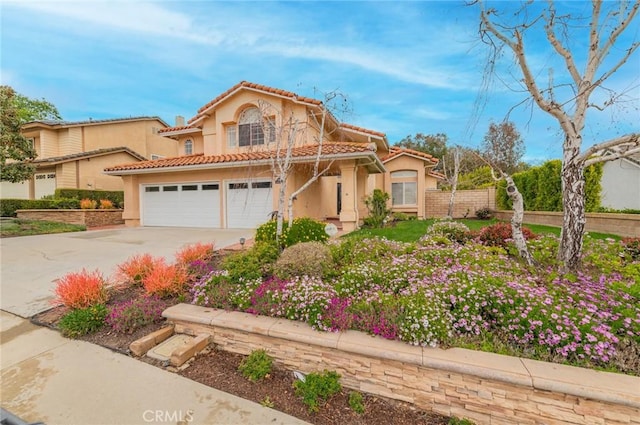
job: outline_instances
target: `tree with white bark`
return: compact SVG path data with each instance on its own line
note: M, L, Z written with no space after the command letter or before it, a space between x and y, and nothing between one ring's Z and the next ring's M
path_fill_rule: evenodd
M512 53L522 75L520 82L533 104L556 120L564 134L562 166L563 210L563 223L558 258L564 265L564 271L574 271L581 266L581 256L586 219L585 212L585 189L584 168L594 163L625 157L640 152L640 136L637 132L602 141L585 148L583 135L586 123L587 111L593 108L603 110L616 104L626 92L617 92L605 85L629 60L639 47L634 22L640 8L640 0L632 2L622 1L604 3L600 0L591 0L590 15L586 17L571 13L559 14L553 1L549 0L547 6L538 11L540 4L536 2L527 2L517 14L509 14L509 21L505 21L497 9L487 7L481 1L481 38L492 47L496 53L494 61L503 47ZM531 38L545 38L554 52L564 65L561 75L552 68L547 69L548 80L543 82L543 70L533 66L534 60L525 42ZM630 41L625 41L623 35L635 31ZM600 94L605 94L606 100L597 103ZM517 25L512 22L517 19L522 20ZM606 155L596 155L605 151Z
M268 136L273 144L273 153L271 157L271 167L275 181L280 184L278 194L278 208L276 212L276 241L283 235L285 204L287 209L288 224L290 228L294 219L293 204L297 197L331 169L334 161L324 159L322 149L325 142L329 140L333 133L339 130L339 126L332 111L346 111L347 98L335 90L324 95L323 103L317 108L310 108L305 122L300 122L299 118L290 110L279 109L270 103L262 100L257 102L258 108L262 116L262 129L264 134ZM304 138L309 134L313 134L313 143L316 147L313 161L307 165L310 169L310 176L305 182L286 197L288 178L293 168L293 149L297 146L310 142ZM303 167L304 163L297 166Z

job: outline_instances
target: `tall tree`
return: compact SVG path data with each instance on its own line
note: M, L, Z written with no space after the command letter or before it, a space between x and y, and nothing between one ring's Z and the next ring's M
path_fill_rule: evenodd
M498 124L491 122L488 130L483 140L481 150L482 155L491 163L507 174L512 174L517 172L522 157L525 151L524 143L513 122L505 121Z
M441 160L446 154L448 150L447 143L448 145L448 135L440 133L433 135L426 135L418 132L415 136L407 136L395 144L399 147L411 149L429 154Z
M538 2L526 2L517 14L501 14L496 9L488 8L481 2L481 39L494 48L495 56L488 62L491 70L503 46L512 53L522 75L522 84L535 105L555 119L564 133L562 166L563 212L563 223L558 258L563 262L565 271L572 271L579 268L586 220L585 211L585 187L584 168L594 162L611 160L640 152L640 135L636 133L628 134L595 144L587 149L583 149L583 133L586 121L587 112L591 107L601 110L616 104L622 94L605 85L626 63L637 50L640 44L635 38L623 43L621 36L628 30L632 31L629 37L637 37L636 25L632 25L640 7L640 0L608 2L591 0L590 16L580 16L571 11L559 13L553 1L549 0L547 6L541 8ZM542 69L534 68L533 54L525 48L525 41L546 39L556 56L564 66L561 75L552 67L553 61L549 59L543 62L544 66L550 66L545 74ZM607 150L614 153L593 158L594 154ZM548 81L542 80L548 74Z
M29 179L33 174L35 167L28 162L36 158L36 152L32 142L23 136L21 132L21 127L24 123L38 119L60 119L59 111L53 105L45 100L34 100L17 93L9 86L0 86L0 181L20 182Z

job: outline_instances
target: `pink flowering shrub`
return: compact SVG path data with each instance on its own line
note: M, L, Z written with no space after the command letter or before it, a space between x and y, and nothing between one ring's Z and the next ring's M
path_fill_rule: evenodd
M143 297L126 301L116 304L109 309L109 312L105 320L106 324L110 326L114 332L131 334L138 329L155 322L159 322L163 320L162 313L167 306L166 302L155 296Z

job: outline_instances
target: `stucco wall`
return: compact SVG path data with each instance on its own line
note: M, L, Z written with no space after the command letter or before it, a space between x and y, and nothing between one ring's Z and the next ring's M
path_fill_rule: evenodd
M615 161L605 162L603 165L603 173L601 181L602 190L601 205L604 207L616 209L635 209L640 210L640 166L625 159L620 159Z
M104 169L113 165L137 162L137 160L130 155L124 152L120 152L76 161L79 168L79 189L112 190L123 190L124 186L121 178L116 176L110 176L103 173Z

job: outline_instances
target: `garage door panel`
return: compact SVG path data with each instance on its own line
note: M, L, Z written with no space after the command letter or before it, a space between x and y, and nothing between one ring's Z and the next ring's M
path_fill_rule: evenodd
M251 182L229 183L227 186L227 227L232 228L254 228L267 221L270 217L273 205L272 185L270 181Z
M144 187L142 203L142 225L147 226L203 227L215 228L220 226L220 197L219 184L211 183L182 183L159 185L149 185Z

